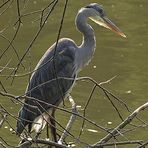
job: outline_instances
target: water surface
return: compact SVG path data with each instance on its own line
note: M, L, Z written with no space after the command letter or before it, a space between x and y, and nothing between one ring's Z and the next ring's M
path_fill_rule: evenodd
M147 27L148 21L148 13L147 9L148 1L142 0L128 1L130 0L109 0L107 1L99 1L97 2L103 5L109 18L114 21L121 30L126 34L127 38L125 39L118 36L110 31L96 25L90 22L93 27L94 28L97 42L97 46L95 54L91 63L80 72L79 76L88 76L94 78L98 83L109 79L115 76L117 77L108 84L103 85L114 94L121 98L133 109L134 109L148 101L148 83L147 79L148 75L148 51L147 47L148 31ZM25 73L34 68L37 63L47 49L56 41L61 17L63 11L64 1L60 1L51 15L41 33L32 47L29 53L26 57L23 63L26 68L24 71L22 65L18 73ZM111 128L114 127L121 122L115 110L109 101L100 89L97 88L87 108L87 117L99 124L103 126ZM39 13L22 18L23 23L15 40L14 39L14 44L21 58L29 43L31 41L38 29L39 23ZM79 8L84 6L93 1L91 0L80 0L79 2L75 1L69 1L61 34L61 37L67 37L71 38L79 45L82 40L82 35L75 29L74 20ZM14 2L7 12L0 16L1 23L0 26L0 30L5 29L7 25L9 27L1 33L11 40L17 27L18 26L12 26L17 15L16 7L16 3ZM78 111L82 114L82 109L87 101L93 85L90 83L82 82L78 82L72 91L72 95L77 104L82 107ZM20 95L25 91L29 78L28 76L24 77L20 77L16 78L12 86L10 85L12 80L1 77L1 79L6 89L9 92L16 95ZM94 143L107 133L101 131L100 129L86 122L82 137L82 141L89 143ZM23 3L21 3L22 14L37 10L43 8L48 4L47 0L42 1L36 0L38 1L27 1L25 8ZM18 143L19 139L9 131L10 127L6 122L0 130L0 136L10 143L14 145ZM9 67L15 67L18 62L18 60L14 52L12 46L0 60L0 65L4 66L9 60L10 62ZM147 140L148 130L146 129L142 129L138 131L125 134L125 137L120 136L119 140L127 140L142 139ZM12 114L16 115L21 105L16 105L9 99L1 96L1 104ZM65 113L57 111L57 119L64 127L68 119L69 115ZM72 128L72 133L77 137L81 127L82 120L79 117ZM129 115L124 106L115 101L114 102L119 109L124 118ZM0 52L2 53L7 46L9 42L0 37ZM146 122L148 122L147 110L143 113L141 113L141 118ZM8 117L13 128L15 128L16 122L12 117ZM11 70L4 70L2 75L10 74ZM88 130L92 128L95 132ZM70 142L74 138L69 138ZM107 123L109 122L113 123L110 125ZM70 107L68 102L65 103ZM0 9L2 13L4 9ZM125 147L131 147L130 145Z

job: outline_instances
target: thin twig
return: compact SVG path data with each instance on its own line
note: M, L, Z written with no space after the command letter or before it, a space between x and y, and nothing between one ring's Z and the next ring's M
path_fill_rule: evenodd
M37 101L41 103L43 103L47 105L49 105L49 107L52 107L60 110L68 113L72 114L72 113L72 112L63 108L50 104L45 102L32 97L24 96L19 97L22 98L26 98L31 99ZM95 122L87 118L82 116L82 115L75 113L73 113L73 114L81 118L86 120L88 122L94 125L99 128L108 133L110 133L107 129L102 126L99 125ZM0 95L10 97L16 100L20 99L19 98L18 96L15 96L11 94L2 92L3 91L0 91ZM28 105L27 103L26 105Z
M7 118L8 114L6 113L5 113L2 118L0 122L0 129Z
M54 72L53 70L54 74L55 79L56 77L56 81L58 88L56 88L60 91L58 91L60 95L63 102L64 107L65 106L64 101L64 95L62 91L62 89L59 82L57 71L57 64L56 66L57 62L57 48L60 36L63 24L65 15L68 2L68 0L65 0L64 10L63 11L61 20L60 25L58 32L57 38L54 50L53 57L53 62Z
M8 66L11 61L11 58L4 67L0 70L0 75L4 69Z
M15 70L13 72L14 76L16 74L22 62L29 51L33 44L35 42L43 28L46 23L47 20L51 13L54 9L58 1L59 0L52 0L54 1L50 2L50 4L54 3L51 9L48 13L48 14L42 24L42 26L40 26L37 32L32 40L29 44L26 50L18 63Z
M49 141L41 139L30 139L32 140L28 140L22 144L16 147L17 148L25 148L32 145L33 144L42 144L46 145L53 146L60 148L67 148L69 147L61 144L58 144L58 143L51 141Z
M10 4L0 13L0 16L4 14L10 7L12 4L14 0L11 0Z
M89 103L95 90L97 85L95 83L94 87L93 87L89 97L86 103L84 108L83 115L85 118L86 114L86 110ZM84 118L83 120L80 132L78 137L80 138L81 135L84 129L85 122Z
M4 39L9 42L10 45L14 51L18 60L20 60L19 54L18 54L16 49L13 44L12 42L11 44L11 41L3 35L1 33L0 36ZM25 68L23 65L23 64L21 65Z
M10 0L5 1L2 5L1 3L0 7L1 8L7 4Z
M7 47L2 53L0 56L0 60L6 52L10 47L11 46L14 46L12 45L13 43L13 42L15 39L18 33L20 28L21 22L19 21L18 25L14 34L11 40L11 41ZM19 8L19 3L17 1L17 9L20 9ZM16 10L18 11L20 10Z
M138 147L136 148L147 148L144 146L148 145L148 141Z
M127 125L136 117L139 112L147 108L148 108L148 102L144 104L139 107L131 114L120 124L115 128L114 129L114 130L103 138L98 142L92 145L92 147L98 146L101 147L103 147L99 145L102 144L103 144L107 142L114 136L122 129Z
M79 114L78 113L75 102L74 101L72 97L70 96L68 97L70 104L71 102L72 107L72 114L67 124L65 129L62 134L58 142L60 144L62 144L65 138L68 136L69 132L66 131L69 131L71 129L72 125L76 119L76 115L74 114L73 113Z
M94 146L96 147L94 148L99 148L101 146L102 147L112 146L121 145L129 145L133 144L131 145L135 144L142 145L140 144L144 141L140 140L135 140L137 141L124 141L120 142L108 143L100 144L100 146Z

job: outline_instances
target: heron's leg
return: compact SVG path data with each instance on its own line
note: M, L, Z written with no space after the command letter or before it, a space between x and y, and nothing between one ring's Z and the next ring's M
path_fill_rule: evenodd
M49 120L46 122L48 122L46 126L46 131L47 139L49 139L49 129L48 124L49 126Z
M72 106L72 114L67 124L65 129L62 134L59 140L58 141L59 144L62 144L64 140L68 135L69 130L71 129L72 125L74 122L76 118L76 114L78 113L75 102L74 102L73 98L69 95L68 98Z
M53 108L51 115L51 117L49 117L50 122L49 126L51 130L52 140L53 138L54 142L57 142L57 135L56 130L55 117L55 108Z
M49 129L51 124L50 121L50 116L51 118L50 114L47 119L46 131L47 139L49 139ZM52 148L52 146L48 146L48 148Z
M50 119L48 119L46 128L48 129L46 131L47 139L49 139L49 124L51 124L50 121ZM56 135L58 136L59 139L60 137L60 136L56 131Z
M42 132L38 132L35 136L35 139L38 139L41 133Z

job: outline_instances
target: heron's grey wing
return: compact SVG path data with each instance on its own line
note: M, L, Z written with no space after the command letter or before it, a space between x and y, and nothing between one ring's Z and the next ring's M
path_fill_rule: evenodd
M50 108L49 104L58 105L66 95L72 86L74 82L74 78L76 77L75 62L75 53L76 47L74 43L70 42L67 45L67 41L65 41L59 43L56 49L57 53L54 61L53 58L55 45L50 48L44 55L39 62L32 76L30 81L26 92L27 96L29 96L34 98L36 99L27 99L26 98L25 103L29 105L24 105L21 111L20 111L22 118L24 118L30 121L32 121L42 113L46 111ZM30 105L36 106L38 109L34 108L33 109ZM69 45L71 46L66 46ZM65 78L60 78L63 77ZM69 78L71 79L66 79Z

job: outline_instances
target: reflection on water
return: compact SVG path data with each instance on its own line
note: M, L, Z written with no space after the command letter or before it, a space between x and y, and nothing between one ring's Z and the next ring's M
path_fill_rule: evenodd
M110 0L108 1L99 1L105 7L108 17L112 19L123 31L127 35L127 39L124 39L111 32L92 23L91 23L95 30L97 45L96 51L93 59L89 66L86 67L80 74L80 76L89 76L100 82L105 81L115 76L117 77L109 83L104 86L118 96L119 96L134 109L147 101L148 95L148 83L147 79L148 75L148 61L147 57L148 53L147 45L148 33L147 29L148 19L148 13L147 9L148 1L142 0L137 0L133 1L123 0L119 1L115 0ZM37 62L46 50L49 47L56 41L61 15L63 8L63 1L61 1L55 9L42 32L31 49L29 54L24 61L24 66L33 69ZM87 109L87 117L104 126L111 128L117 125L120 121L110 102L106 99L101 91L97 88ZM22 19L23 24L22 24L18 35L14 42L15 47L19 52L20 55L22 55L38 28L39 20L39 13ZM62 31L61 37L69 37L76 41L79 45L83 37L76 30L74 24L74 18L79 8L93 1L89 0L81 1L78 2L76 1L69 1L69 3ZM72 94L77 104L83 108L90 93L92 84L79 81L73 90ZM13 4L9 11L9 14L5 13L1 17L0 31L4 30L7 25L9 27L4 33L4 35L11 39L13 36L17 26L12 26L13 19L16 17L15 9L11 9L16 6ZM15 79L14 84L10 86L11 80L2 78L2 82L4 83L7 90L12 93L17 95L23 93L28 82L28 77L20 77ZM104 135L99 129L87 123L85 126L83 136L82 134L82 139L90 143L96 142L100 137ZM10 119L14 127L10 127L6 122L0 132L0 135L7 141L14 144L18 143L18 139L13 135L11 134L10 130L15 127L15 120L11 117ZM44 2L38 1L27 2L30 3L23 9L23 5L20 7L24 10L21 13L26 13L30 11L34 11L45 6L49 2L46 0L42 1ZM0 66L5 64L9 61L9 67L14 67L18 61L16 55L11 53L13 49L11 46L10 49L1 60ZM18 110L20 106L15 106L10 100L1 97L1 101L2 105L9 109L10 113L17 115ZM68 119L68 115L65 115L65 113L57 112L57 117L60 123L64 125ZM72 134L78 135L78 132L81 128L80 124L83 121L77 120L73 128ZM140 136L136 136L134 133L125 135L129 138L131 136L135 138L140 137L140 139L147 139L147 133L139 131ZM7 47L8 43L4 38L0 38L1 45L0 46L0 53ZM125 118L128 114L124 107L117 103L117 105ZM29 68L24 70L22 67L20 73L29 71ZM9 74L10 70L6 70L1 74ZM147 114L143 114L143 119L148 119ZM83 112L80 108L78 112ZM66 119L64 121L62 116Z

